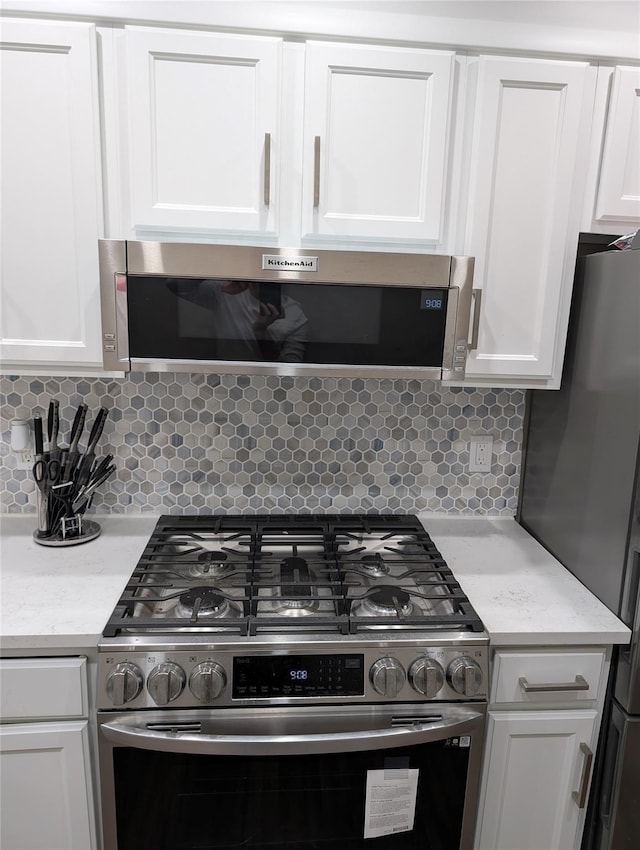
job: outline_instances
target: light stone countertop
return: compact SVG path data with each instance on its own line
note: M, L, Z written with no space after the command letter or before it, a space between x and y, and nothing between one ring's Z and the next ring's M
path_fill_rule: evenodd
M631 631L602 603L512 518L446 517L439 515L418 514L420 518L489 632L492 646L532 646L611 644L629 644Z
M526 532L511 518L450 517L439 514L418 514L485 625L494 646L531 646L628 644L631 632ZM5 516L0 519L0 650L7 654L22 653L32 655L57 649L68 651L95 648L106 623L158 519L152 515L129 517L110 515L94 517L103 529L98 539L72 547L48 548L31 539L36 517L30 516Z
M88 650L96 647L102 631L118 600L125 584L132 572L157 521L153 515L130 518L115 515L91 517L101 525L101 535L94 540L70 547L44 547L31 538L37 521L34 515L4 516L0 519L0 652L23 651L27 654L36 654L38 649Z

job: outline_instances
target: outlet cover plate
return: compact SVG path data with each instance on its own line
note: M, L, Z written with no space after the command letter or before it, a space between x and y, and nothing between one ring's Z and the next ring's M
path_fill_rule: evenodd
M489 435L478 435L470 437L469 448L469 472L490 472L491 470L493 443L493 437Z

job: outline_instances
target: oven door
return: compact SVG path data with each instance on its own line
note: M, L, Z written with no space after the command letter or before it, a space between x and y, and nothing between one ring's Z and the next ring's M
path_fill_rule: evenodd
M390 706L329 706L321 708L279 708L113 713L98 714L104 850L230 850L237 847L258 850L354 850L366 847L381 850L472 850L486 712L486 705L398 705Z

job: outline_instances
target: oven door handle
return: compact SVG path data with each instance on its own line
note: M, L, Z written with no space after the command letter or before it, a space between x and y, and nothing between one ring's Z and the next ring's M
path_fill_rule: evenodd
M284 735L221 735L198 732L199 722L175 723L167 721L167 731L160 731L158 722L150 724L156 728L150 729L143 720L138 724L114 722L103 723L100 728L105 737L114 745L174 753L216 755L276 755L366 751L424 744L455 737L470 738L458 744L469 747L471 734L481 729L484 722L484 714L468 711L461 715L443 717L439 715L424 717L408 716L393 718L391 727L356 731Z

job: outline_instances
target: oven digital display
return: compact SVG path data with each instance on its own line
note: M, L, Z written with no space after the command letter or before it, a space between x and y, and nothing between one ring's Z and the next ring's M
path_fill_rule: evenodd
M288 655L266 656L236 656L233 661L233 680L232 695L234 699L259 698L358 696L364 694L364 656L360 654L344 655Z

